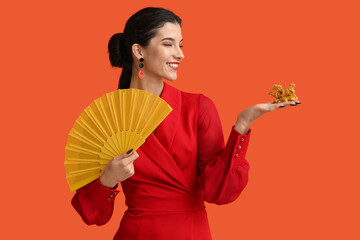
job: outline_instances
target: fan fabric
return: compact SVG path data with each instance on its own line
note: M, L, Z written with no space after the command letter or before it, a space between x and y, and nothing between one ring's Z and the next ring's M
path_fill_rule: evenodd
M92 102L80 115L75 122L68 136L67 144L65 148L65 161L66 177L71 191L74 191L96 179L101 175L107 163L114 157L122 154L133 148L134 152L143 144L145 140L168 115L173 110L163 99L149 92L139 89L121 89L106 94Z

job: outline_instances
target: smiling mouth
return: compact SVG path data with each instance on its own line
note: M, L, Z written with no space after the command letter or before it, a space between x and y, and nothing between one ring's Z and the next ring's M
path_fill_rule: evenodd
M176 63L167 63L168 66L174 70L177 70L178 69L178 65L180 64Z

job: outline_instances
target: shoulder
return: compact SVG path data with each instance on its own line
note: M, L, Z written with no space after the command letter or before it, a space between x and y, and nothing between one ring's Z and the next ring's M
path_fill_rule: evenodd
M185 101L190 101L194 103L196 102L198 106L203 105L207 105L211 104L213 105L214 103L209 97L202 93L197 93L187 92L179 90L181 93L184 102Z
M215 103L213 102L211 98L202 93L193 93L181 91L183 104L186 104L186 106L192 108L196 108L197 112L201 115L205 115L211 112L217 111Z
M181 97L181 101L183 105L183 107L190 108L198 108L199 110L200 111L204 111L216 108L214 103L209 97L202 93L197 93L180 90L176 88L169 85L167 85L168 94L177 95L178 93ZM170 90L172 91L170 93L169 89Z
M183 100L188 101L197 101L195 102L199 101L199 99L202 94L200 93L193 93L189 92L181 91L181 93Z

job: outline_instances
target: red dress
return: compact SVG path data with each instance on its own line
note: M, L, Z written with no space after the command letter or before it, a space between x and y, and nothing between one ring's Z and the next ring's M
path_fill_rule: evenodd
M242 135L232 128L229 138L225 147L222 128L219 116L214 103L207 97L202 94L193 94L180 91L164 82L164 87L161 97L174 109L156 129L156 136L152 133L137 151L139 158L134 161L135 174L121 183L128 209L124 213L120 226L114 238L124 240L210 240L211 236L204 201L217 204L225 204L236 200L246 185L248 180L249 165L245 158L249 140L250 134ZM115 197L119 191L106 188L97 180L77 190L72 200L72 204L86 224L102 225L108 222L112 215Z

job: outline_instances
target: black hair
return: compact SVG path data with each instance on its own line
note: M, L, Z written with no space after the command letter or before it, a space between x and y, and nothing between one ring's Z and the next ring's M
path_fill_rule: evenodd
M129 88L132 74L132 68L133 60L131 47L135 43L137 43L144 47L148 46L150 41L155 35L157 29L162 27L166 22L177 23L181 26L182 21L179 17L169 10L161 8L148 7L140 10L130 17L126 23L123 33L114 34L110 39L108 45L109 58L112 66L123 68L119 82L118 89L124 89Z

